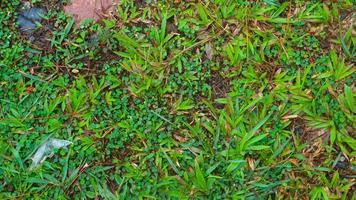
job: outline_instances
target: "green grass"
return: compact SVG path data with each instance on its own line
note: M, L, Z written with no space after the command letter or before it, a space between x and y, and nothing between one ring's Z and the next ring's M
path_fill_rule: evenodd
M309 199L355 199L356 140L355 71L355 33L353 29L355 4L352 0L329 1L280 1L270 0L258 1L236 0L182 1L144 1L122 0L115 13L100 23L87 20L75 28L73 19L63 13L61 3L37 0L32 2L47 9L47 14L34 34L36 40L32 42L16 26L16 17L20 1L5 0L0 7L0 199ZM64 139L73 143L66 148L53 149L53 155L35 168L31 168L32 158L38 148L50 138Z

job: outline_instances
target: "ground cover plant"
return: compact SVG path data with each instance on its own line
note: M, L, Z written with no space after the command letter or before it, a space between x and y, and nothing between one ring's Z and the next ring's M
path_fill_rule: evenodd
M0 199L312 199L355 199L356 130L355 79L355 2L351 0L322 1L230 0L163 1L159 0L121 0L113 12L105 14L99 23L87 18L79 24L63 10L71 1L55 1L33 0L28 2L17 0L1 0L0 8ZM23 14L26 6L41 9L41 18L30 21L30 30L23 30L23 22L29 19ZM46 149L46 159L37 153Z

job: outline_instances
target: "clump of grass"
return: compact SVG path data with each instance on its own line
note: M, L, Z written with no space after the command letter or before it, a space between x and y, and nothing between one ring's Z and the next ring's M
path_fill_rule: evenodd
M140 1L122 0L113 16L98 23L86 21L76 29L73 19L65 15L60 7L34 0L36 6L46 5L49 10L37 31L45 32L45 37L31 42L16 26L16 14L20 1L6 1L0 5L0 146L0 197L7 199L19 198L90 199L160 198L227 199L350 199L354 199L355 131L355 98L354 35L352 31L352 1L324 2L235 1L223 0L191 2L175 1ZM31 157L47 138L59 138L73 142L67 149L54 149L53 156L34 169L30 169Z

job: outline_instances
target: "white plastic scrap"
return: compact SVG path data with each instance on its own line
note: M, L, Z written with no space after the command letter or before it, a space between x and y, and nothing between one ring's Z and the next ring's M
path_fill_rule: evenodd
M66 140L56 139L49 139L40 146L32 158L32 163L31 168L37 167L40 164L44 162L47 157L52 156L53 152L52 153L53 149L58 148L64 148L69 145L73 143L71 142Z

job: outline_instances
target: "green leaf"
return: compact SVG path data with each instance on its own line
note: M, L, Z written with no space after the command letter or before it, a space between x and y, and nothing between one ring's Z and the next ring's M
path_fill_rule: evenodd
M15 159L18 163L21 169L24 169L24 164L22 159L19 153L16 149L12 148L11 149L11 150L15 158Z
M353 92L351 88L349 86L345 85L344 88L345 95L347 104L348 104L348 106L352 112L356 112L356 108L355 103Z
M200 17L203 23L203 24L207 24L209 21L208 16L206 12L206 10L202 4L200 3L198 3L197 6L197 10Z
M335 141L337 133L337 131L335 125L333 124L330 131L330 141L331 145L333 145Z
M195 175L198 186L198 187L204 191L208 191L208 188L206 180L205 180L203 172L201 170L197 161L195 161Z
M178 111L179 110L189 110L193 108L194 108L194 106L192 100L188 99L189 100L186 100L182 102L179 101L178 104L175 109Z
M254 137L247 142L246 145L246 146L250 146L256 143L265 138L268 134L266 133L267 134L262 134L255 137Z
M233 161L228 161L231 163L227 166L226 171L226 173L230 174L230 172L231 174L234 170L239 169L244 166L246 165L246 161L244 160L231 160Z
M260 128L264 125L271 116L273 113L274 112L271 112L263 118L251 131L252 135L253 134Z
M248 150L253 150L257 151L261 150L270 149L270 146L262 145L256 145L258 146L254 146L248 147Z
M74 18L70 18L70 19L65 28L64 27L64 31L61 36L59 40L59 44L61 44L65 38L69 33L70 31L73 26L74 22Z
M118 32L114 34L115 39L116 39L127 48L131 49L134 48L138 48L140 46L139 43L134 40L126 35L126 34L122 32Z
M161 148L161 150L164 156L165 157L172 168L176 173L178 176L180 173L178 169L171 159L165 151Z
M272 15L271 17L274 18L278 17L289 5L289 2L284 2Z
M167 13L166 11L163 15L163 18L161 23L160 34L160 41L158 42L162 43L163 43L163 42L165 38L166 32L167 21L168 15L167 17Z

